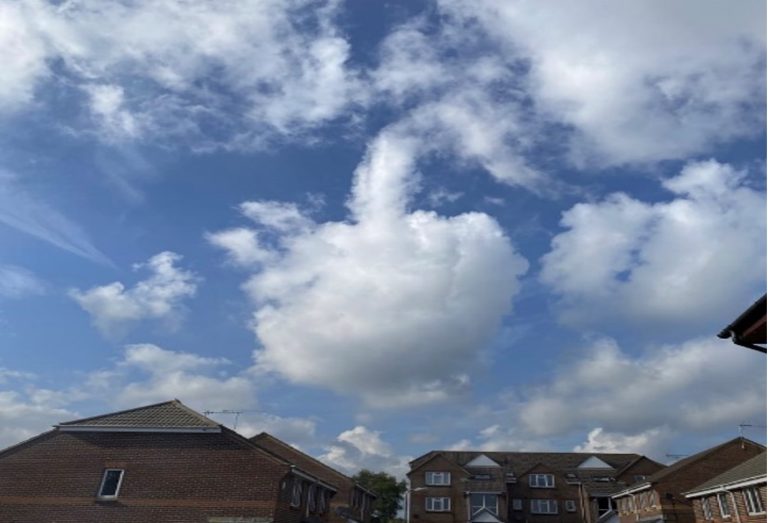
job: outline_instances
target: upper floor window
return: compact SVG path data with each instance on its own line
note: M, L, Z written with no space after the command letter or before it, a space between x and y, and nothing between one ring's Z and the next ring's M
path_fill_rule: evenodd
M712 520L713 518L711 509L709 501L709 498L705 497L701 499L701 500L703 515L705 520Z
M558 507L557 500L551 499L531 499L531 513L536 514L558 514Z
M553 474L529 474L529 486L535 488L555 488L555 480Z
M512 509L516 511L518 511L522 510L522 504L523 500L518 498L514 498L512 501Z
M317 508L316 501L316 495L318 488L316 485L313 484L308 487L307 498L307 508L309 512L315 512Z
M119 491L121 486L124 470L120 469L105 469L98 495L99 498L114 499L118 497Z
M302 482L298 478L294 478L294 480L290 505L293 507L301 507L303 489Z
M434 512L449 512L451 509L451 497L426 497L426 510Z
M747 508L748 513L751 515L764 513L765 509L761 498L758 489L755 487L748 487L743 490L743 494Z
M566 500L565 503L565 510L568 512L575 512L576 510L576 504L575 500Z
M435 486L449 486L451 483L451 476L450 472L426 472L425 479L426 485Z
M717 498L720 511L723 518L727 518L731 516L731 512L728 497L726 493L718 493Z
M471 513L473 516L483 509L485 509L498 516L498 494L474 493L470 493L470 501Z

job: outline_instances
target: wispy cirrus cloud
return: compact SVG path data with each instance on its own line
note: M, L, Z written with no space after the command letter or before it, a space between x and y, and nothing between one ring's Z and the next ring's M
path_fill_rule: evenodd
M98 249L94 245L85 230L72 220L38 197L33 196L22 184L19 177L7 171L0 170L0 223L71 253L94 262L112 266L111 261Z

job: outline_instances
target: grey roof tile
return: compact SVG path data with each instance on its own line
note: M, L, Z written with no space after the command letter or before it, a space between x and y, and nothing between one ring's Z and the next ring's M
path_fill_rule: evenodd
M166 402L77 420L61 423L57 426L62 428L73 427L116 428L195 429L214 428L219 427L219 424L187 407L178 400L173 400Z
M766 451L756 456L703 483L689 492L691 493L711 489L720 486L762 476L766 477Z

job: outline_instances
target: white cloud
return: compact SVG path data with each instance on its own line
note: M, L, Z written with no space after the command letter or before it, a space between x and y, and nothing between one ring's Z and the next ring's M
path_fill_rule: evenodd
M669 441L669 436L663 428L655 428L632 435L605 432L603 428L597 427L588 433L586 441L574 447L573 452L618 453L637 453L645 455L659 457L664 455Z
M563 365L549 384L535 390L518 407L520 422L530 433L541 436L560 435L589 426L602 428L606 434L618 433L628 436L637 436L653 429L703 433L737 425L745 420L763 419L765 412L765 374L761 364L756 366L758 353L733 347L713 337L690 340L682 344L650 348L641 356L632 356L622 351L612 339L600 340L568 365Z
M420 404L442 400L466 390L470 369L510 308L519 278L527 269L527 262L516 253L496 221L478 212L443 218L434 212L406 211L418 142L388 129L373 142L363 163L358 167L349 205L354 221L307 225L306 219L296 219L303 227L282 227L283 221L261 221L261 227L275 236L275 244L259 246L272 251L276 259L261 263L245 287L257 306L254 329L264 348L256 354L259 369L277 372L293 382L327 387L343 393L358 395L373 406L394 406Z
M111 265L111 261L95 247L86 233L82 228L67 217L45 202L38 196L30 194L22 185L14 174L0 169L0 223L41 240L54 246L94 262Z
M744 174L727 165L707 161L688 164L679 175L663 182L664 187L676 196L674 200L652 204L640 201L623 194L613 194L602 202L578 204L563 214L562 225L568 229L553 238L551 251L542 258L541 280L561 296L562 320L576 324L602 323L615 320L636 325L673 328L679 332L701 332L701 328L716 329L758 296L765 285L765 202L763 193L747 186Z
M225 359L204 357L190 353L172 351L150 344L127 345L122 359L111 372L112 387L114 391L114 380L122 384L113 395L116 404L123 407L133 407L177 398L191 407L200 410L218 410L229 409L236 410L253 406L255 402L255 388L252 380L243 376L223 376L217 369L230 363ZM133 375L136 371L140 372L140 377Z
M146 319L163 319L170 327L175 327L183 311L182 301L195 295L199 279L194 273L180 269L174 264L182 259L180 255L166 251L153 256L144 264L135 265L135 269L146 268L152 273L147 279L140 281L132 288L128 289L120 282L92 288L86 291L73 290L69 293L79 305L90 314L96 326L105 333L114 333L123 329L133 322Z
M37 0L20 4L8 1L0 2L0 28L7 27L0 41L5 55L13 57L0 84L0 107L18 107L33 100L35 91L46 86L45 79L55 74L49 64L57 63L69 83L84 88L89 94L89 109L108 140L168 134L190 138L200 146L252 146L271 134L294 135L333 119L362 98L356 73L348 68L349 45L334 25L340 2L315 0L203 1L191 6L183 0L144 0L128 3L114 3L91 0L54 5Z
M381 439L381 431L376 431L360 425L339 434L333 444L327 447L319 459L351 475L364 468L375 471L384 471L398 478L403 478L409 469L408 463L411 457L396 455L390 445Z
M132 114L125 109L124 92L122 87L114 85L90 85L85 87L86 91L90 97L90 111L97 122L102 136L106 141L137 137L140 132L138 123Z
M241 415L237 430L248 437L253 436L262 432L266 432L298 448L303 448L316 442L317 423L314 419L295 417L284 417L262 412L246 412ZM231 426L231 420L222 420Z
M0 265L0 298L18 298L26 296L43 294L45 291L45 286L44 282L31 272L21 267L10 265Z
M572 157L576 162L607 163L643 162L685 157L702 151L711 144L760 131L764 88L765 4L749 1L727 6L719 1L688 0L671 5L661 0L624 4L602 0L573 3L565 1L543 2L520 0L511 2L442 0L438 4L459 32L473 26L478 33L487 35L496 46L496 52L510 57L510 62L525 60L529 69L525 87L535 101L539 114L572 126L577 132L571 146Z

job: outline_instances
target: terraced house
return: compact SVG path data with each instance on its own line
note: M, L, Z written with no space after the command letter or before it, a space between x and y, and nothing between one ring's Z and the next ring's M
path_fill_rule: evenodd
M614 513L610 496L629 484L646 477L662 469L663 465L638 454L497 452L461 451L432 451L411 462L410 478L410 521L417 523L485 523L511 522L544 523L592 523L608 520Z
M757 523L766 521L766 452L763 453L701 484L686 494L686 498L692 501L696 523Z
M315 476L337 487L338 491L331 501L329 523L371 523L373 504L376 499L376 494L356 483L353 479L271 435L266 433L262 433L250 439L253 443L277 455L302 469L310 472Z
M764 452L766 447L747 439L739 437L681 460L614 495L613 498L618 505L621 523L660 523L668 521L679 523L695 523L693 503L685 494L709 478L713 478L742 463Z
M0 523L29 523L48 522L65 523L316 523L327 522L332 501L338 491L337 487L174 400L144 407L59 424L52 430L0 452Z

